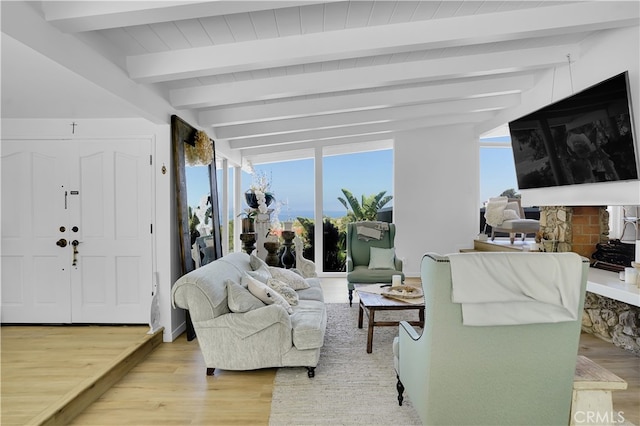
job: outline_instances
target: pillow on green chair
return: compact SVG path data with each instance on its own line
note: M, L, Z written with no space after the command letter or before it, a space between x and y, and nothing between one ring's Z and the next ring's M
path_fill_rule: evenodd
M384 248L370 247L370 260L368 268L371 269L390 269L395 270L395 248L390 248L388 249Z
M228 305L230 310L235 313L244 313L265 306L265 304L259 299L253 295L245 288L239 284L231 280L226 280L227 289Z

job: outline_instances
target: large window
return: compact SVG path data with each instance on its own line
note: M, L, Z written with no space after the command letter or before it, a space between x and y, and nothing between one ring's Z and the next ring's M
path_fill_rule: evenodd
M294 220L298 217L306 217L313 218L314 206L314 170L313 159L304 159L302 160L288 161L255 165L254 167L256 174L264 176L270 182L270 189L276 200L269 208L275 210L272 214L272 222L290 220ZM253 182L253 176L243 171L242 176L242 191L248 190ZM243 206L246 206L243 199Z
M340 197L346 201L350 211L354 211L343 191L343 188L353 195L359 207L362 207L362 196L368 197L385 191L385 195L392 195L393 169L393 150L381 150L368 152L329 156L323 158L323 258L324 272L340 272L345 271L346 248L346 223L353 220L374 219L376 217L347 217L347 208L339 201ZM392 201L383 206L391 207Z
M386 196L392 196L393 154L391 149L361 153L326 156L323 160L323 197L322 216L323 234L321 239L315 237L315 170L313 158L307 159L254 165L255 175L242 171L241 186L243 192L249 189L254 180L254 176L261 176L265 177L276 200L269 208L274 210L271 216L271 224L277 229L285 221L294 221L294 229L305 241L304 257L315 261L317 265L324 265L323 272L344 272L346 222L355 218L347 218L347 210L337 198L345 198L342 188L351 192L360 203L363 195L370 196L384 191ZM315 246L322 243L324 258L320 261L315 259ZM391 207L393 202L389 202L383 207ZM243 200L242 205L244 209L247 205Z
M510 137L507 136L503 137L480 139L480 201L482 206L489 198L500 196L502 193L511 189L517 192L518 189Z
M225 225L228 230L227 241L227 252L233 252L235 240L234 237L234 217L233 205L234 201L233 196L233 187L234 183L233 178L233 168L228 168L224 169L221 167L227 163L225 162L221 162L217 164L216 174L217 173L218 198L220 217L221 226L224 230ZM224 183L223 176L226 172L227 179L227 185L226 192L228 195L228 208L226 212L223 211L223 196L224 190L223 185ZM225 233L222 233L223 242L225 238Z

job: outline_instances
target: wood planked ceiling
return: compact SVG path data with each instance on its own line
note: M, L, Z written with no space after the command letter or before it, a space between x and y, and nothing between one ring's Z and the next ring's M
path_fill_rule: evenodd
M158 92L178 114L189 112L210 135L253 161L309 155L314 146L331 145L337 150L357 146L385 147L395 131L446 124L487 123L501 111L518 105L522 93L532 88L542 73L567 64L567 54L574 61L580 60L580 43L595 32L638 24L638 8L635 2L500 1L139 1L44 2L37 6L47 23L63 33L74 36L121 68L134 83Z

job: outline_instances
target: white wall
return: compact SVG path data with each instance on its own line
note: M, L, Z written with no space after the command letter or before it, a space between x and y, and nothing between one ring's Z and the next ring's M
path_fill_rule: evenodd
M175 222L171 154L170 125L157 125L143 119L105 119L101 120L65 119L2 119L2 138L27 138L59 140L66 139L108 138L112 139L138 137L147 138L151 141L154 159L152 184L154 188L153 207L154 244L153 253L154 280L158 282L161 314L161 324L164 328L163 341L171 341L179 334L184 322L184 311L172 310L170 300L170 291L180 269L177 260L177 243L175 239ZM70 122L76 122L75 134L71 134ZM166 172L162 173L165 166Z
M457 252L461 249L472 247L474 237L478 234L479 220L479 152L478 141L472 126L449 126L402 132L395 135L394 152L394 218L397 228L395 245L398 256L404 259L404 273L409 276L419 276L421 256L428 251L443 254Z

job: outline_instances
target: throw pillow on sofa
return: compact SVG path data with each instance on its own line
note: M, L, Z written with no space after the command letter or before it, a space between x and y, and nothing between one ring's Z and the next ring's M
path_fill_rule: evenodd
M247 274L256 279L266 284L268 280L268 279L272 278L272 275L270 271L268 266L262 266L253 271L246 271Z
M249 292L266 304L278 304L284 307L289 314L293 313L291 306L281 295L264 283L244 273L243 279L243 287L246 283Z
M298 274L290 270L282 268L273 267L269 267L268 269L272 276L274 278L285 283L295 290L301 290L305 289L310 288L310 284L306 282L306 280Z
M267 268L268 268L268 264L263 260L254 254L250 254L250 266L254 271L257 270L262 267Z
M226 280L228 305L230 310L235 313L244 313L264 306L266 304L249 292L250 291L232 280Z
M292 306L298 305L299 301L299 297L296 291L288 285L281 281L274 278L267 279L267 285L283 296L286 301Z

